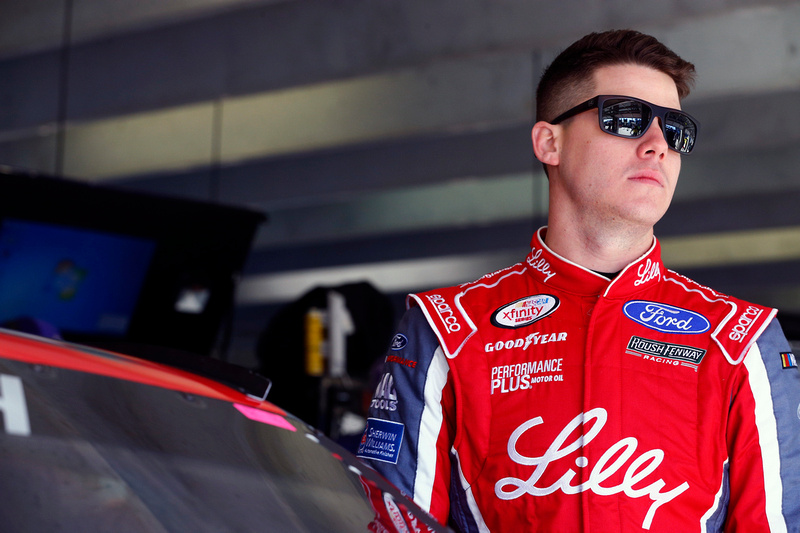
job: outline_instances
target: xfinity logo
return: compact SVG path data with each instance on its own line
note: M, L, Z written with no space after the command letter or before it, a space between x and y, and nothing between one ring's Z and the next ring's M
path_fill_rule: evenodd
M496 310L491 317L491 322L494 326L502 328L513 329L520 328L531 324L553 313L559 307L559 300L555 296L544 294L525 297L503 306Z
M701 314L677 307L662 303L635 300L627 302L623 308L624 314L631 320L651 329L667 333L700 334L710 329L710 322Z

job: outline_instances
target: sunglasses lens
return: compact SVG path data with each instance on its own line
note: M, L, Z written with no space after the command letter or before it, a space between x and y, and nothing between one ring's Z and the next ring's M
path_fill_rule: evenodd
M695 143L697 128L695 123L689 117L684 114L675 112L667 112L665 119L665 136L668 143L672 149L681 153L690 153Z
M609 98L603 102L601 116L602 128L610 134L629 138L637 138L643 135L653 119L653 112L650 106L642 102L618 98ZM686 154L691 152L695 143L697 131L697 124L685 113L674 111L667 111L663 120L665 137L670 148L678 152Z
M604 102L602 110L602 126L605 131L612 134L624 137L635 138L641 136L646 130L652 117L650 108L640 102L631 100L615 99L609 99Z

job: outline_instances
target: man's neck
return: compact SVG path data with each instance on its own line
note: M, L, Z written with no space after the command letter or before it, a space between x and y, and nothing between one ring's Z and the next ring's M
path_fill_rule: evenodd
M544 241L550 249L569 260L588 269L601 272L617 272L646 253L653 243L653 228L631 227L617 228L613 231L606 228L582 228L570 225L561 225L551 221Z

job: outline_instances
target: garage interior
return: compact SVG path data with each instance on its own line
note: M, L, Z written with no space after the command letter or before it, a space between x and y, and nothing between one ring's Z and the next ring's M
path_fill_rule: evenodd
M777 308L789 338L800 339L800 15L800 1L468 0L188 0L170 2L110 0L1 0L0 11L0 170L8 176L27 176L130 195L131 223L154 215L137 202L151 196L182 205L253 213L257 221L241 264L229 265L232 307L217 317L213 341L195 350L249 368L259 368L261 352L281 357L289 321L299 321L309 307L326 309L329 289L357 293L348 311L363 341L365 366L387 345L408 293L467 281L524 259L533 231L547 219L546 179L530 148L534 90L542 69L564 47L587 32L630 27L653 35L698 67L697 84L682 106L702 123L697 150L685 158L672 208L656 228L667 266L720 291ZM163 228L175 223L166 215Z

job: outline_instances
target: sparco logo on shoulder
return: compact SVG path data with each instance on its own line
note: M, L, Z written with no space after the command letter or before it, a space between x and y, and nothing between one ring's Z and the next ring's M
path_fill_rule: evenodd
M710 322L701 314L688 310L662 303L634 300L626 303L623 308L624 314L630 319L644 326L657 331L668 333L697 334L707 331L710 327Z
M491 322L494 326L503 328L512 329L520 328L531 324L553 313L558 307L560 302L558 298L554 296L545 294L531 296L525 297L503 306L496 310L491 317Z
M741 342L746 337L753 325L756 318L757 318L764 312L755 306L750 305L738 319L737 323L729 335L730 339L737 342Z
M461 326L452 309L445 299L445 298L438 294L434 294L432 295L426 295L429 301L434 304L437 313L449 332L456 332L461 330Z

